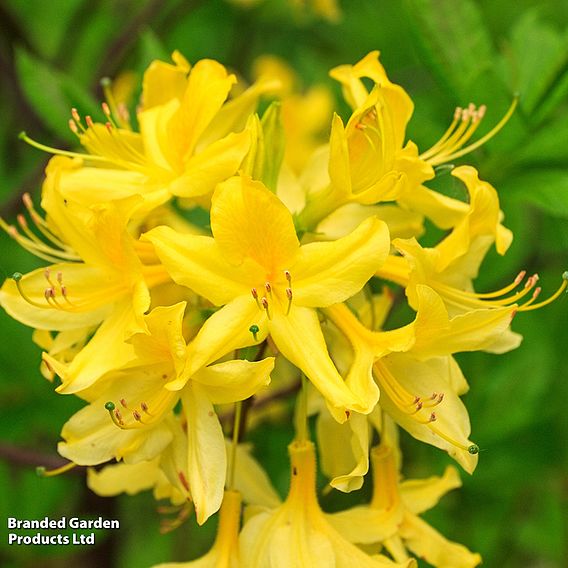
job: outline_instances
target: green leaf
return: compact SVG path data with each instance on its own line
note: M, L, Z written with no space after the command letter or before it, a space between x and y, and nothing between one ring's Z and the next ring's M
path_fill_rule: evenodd
M564 114L555 121L548 123L532 134L525 145L521 146L515 160L521 163L545 165L565 165L568 158L568 144L558 142L568 140L568 115Z
M529 116L543 102L568 60L568 37L562 35L550 26L540 21L536 11L529 11L522 16L512 30L509 58L506 54L508 77L508 81L513 91L519 91L521 95L520 105Z
M537 207L543 211L555 217L568 218L568 172L565 168L564 169L531 170L503 183L503 191L514 193L515 197L522 202L529 203Z
M86 0L51 0L47 3L43 0L28 0L24 2L17 0L8 0L10 11L25 31L27 39L33 44L37 52L48 59L54 58L65 42L72 20Z
M59 137L74 144L76 139L69 129L68 125L71 107L77 107L81 113L91 114L96 108L97 104L93 97L70 77L22 49L17 49L16 54L16 67L21 86L28 101L42 120L46 127Z
M485 26L478 6L470 0L462 0L458 2L451 0L405 0L405 5L419 42L419 46L431 67L450 92L455 92L460 98L470 98L475 83L479 82L488 69L492 68L496 58L489 34Z

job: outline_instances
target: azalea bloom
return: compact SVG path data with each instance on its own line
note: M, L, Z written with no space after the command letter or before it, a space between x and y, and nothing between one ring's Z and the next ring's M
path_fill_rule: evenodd
M261 95L279 87L276 81L262 80L228 102L228 95L238 79L215 60L204 59L191 66L180 53L173 52L174 64L153 61L144 74L142 100L137 116L140 132L133 131L126 106L114 103L113 97L109 94L109 103L103 103L104 122L95 122L89 115L84 119L73 109L70 126L87 153L78 153L54 150L23 137L34 145L61 155L74 157L75 161L59 162L61 190L66 197L87 205L137 195L143 198L140 214L163 204L173 196L193 198L209 194L217 183L235 174L250 146L251 135L245 126Z
M411 559L396 563L381 555L369 556L345 539L343 533L336 530L328 520L328 516L319 508L315 488L315 454L314 445L310 442L295 442L289 445L289 453L291 461L291 479L289 492L285 502L276 509L259 512L247 521L240 535L241 557L244 566L252 568L287 566L291 567L306 566L326 568L333 565L339 568L356 567L361 568L387 566L413 567L417 565Z
M30 230L22 215L19 219L23 228L21 233L12 227L5 227L9 234L32 253L54 264L5 281L0 292L0 303L11 316L25 324L36 329L75 333L74 340L87 344L68 362L59 362L56 357L45 354L43 359L64 380L57 392L72 393L87 388L106 372L134 358L133 348L124 341L135 332L145 330L143 315L150 305L150 289L169 280L169 276L155 258L152 264L143 263L137 253L137 244L127 230L127 223L140 204L140 197L133 196L111 203L104 203L88 208L63 197L55 183L45 183L41 207L47 212L47 219L43 219L35 210L28 195L24 200L39 233L45 237L43 241ZM87 335L95 326L99 326L91 339L87 343Z
M154 568L237 568L242 565L239 562L238 534L240 526L241 506L241 497L239 493L235 491L225 491L220 511L216 539L210 551L199 559L189 562L185 562L165 563L154 566Z
M385 442L371 450L371 457L373 469L373 496L370 504L356 507L345 511L329 515L330 522L345 538L355 543L368 545L380 542L398 562L404 562L409 560L408 550L437 568L473 568L481 563L481 556L470 551L462 545L449 541L419 517L421 513L433 507L445 493L461 485L457 471L449 465L442 477L434 477L424 480L410 480L400 481L400 474L394 449ZM393 531L393 520L396 524Z
M306 374L322 394L339 420L345 420L344 410L352 408L364 412L370 411L377 400L358 397L345 384L329 357L315 309L344 301L359 290L385 258L389 245L388 233L385 224L375 219L367 220L348 236L333 242L316 243L300 246L291 215L279 199L261 184L245 177L235 177L218 186L212 198L211 221L213 237L180 235L167 227L158 227L142 237L153 243L162 262L176 282L190 288L221 308L208 319L190 347L186 367L180 378L168 384L168 388L181 389L189 377L207 361L214 360L230 350L261 342L269 334L280 352Z
M186 347L182 332L182 320L185 308L185 302L174 306L156 308L145 318L148 332L135 335L130 339L137 356L136 365L125 369L117 369L89 390L81 394L91 403L74 415L62 428L63 441L58 446L59 453L79 465L95 465L115 459L131 463L152 460L172 444L177 445L178 454L183 454L180 463L171 476L195 504L198 522L202 523L219 508L225 483L226 457L224 435L212 404L225 404L247 398L268 383L275 359L269 358L256 362L235 360L204 367L195 372L182 390L172 391L165 388L167 382L178 376L185 362ZM183 433L177 419L172 415L174 407L181 399L184 422Z

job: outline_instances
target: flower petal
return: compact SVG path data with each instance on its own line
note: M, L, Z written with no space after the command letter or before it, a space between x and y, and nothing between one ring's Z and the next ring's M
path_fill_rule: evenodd
M211 403L200 386L191 382L181 394L184 412L187 422L188 450L188 480L196 512L197 522L201 525L214 513L219 509L222 503L226 472L226 455L224 438L220 423Z
M198 154L191 157L184 168L184 173L170 184L170 189L173 194L180 197L196 197L212 192L217 184L235 174L250 146L250 134L246 129L237 134L233 133L215 142Z
M388 229L385 223L373 218L366 220L350 234L334 242L311 243L301 247L298 260L290 269L293 280L292 285L295 303L302 306L315 307L325 307L345 300L357 293L378 269L387 257L390 245Z
M270 374L274 366L274 358L270 357L256 362L252 362L241 360L232 360L203 368L193 375L193 380L200 384L210 401L215 404L227 404L246 399L254 394L261 388L270 383Z
M344 413L346 409L354 409L360 411L368 410L355 396L346 385L329 356L316 311L311 309L292 306L288 315L281 314L277 310L268 324L272 338L280 352L290 361L305 373L305 374L325 398L335 418L342 423L346 418Z
M441 568L473 568L481 564L482 560L479 554L470 552L467 548L460 544L449 541L424 521L413 514L406 514L400 529L400 534L404 538L406 546L415 554L435 566Z
M400 492L402 500L406 508L412 513L418 515L434 507L444 495L453 489L461 487L462 484L457 469L452 466L447 466L442 477L436 476L421 480L409 480L403 481L400 485Z
M219 185L213 195L211 210L211 226L214 237L226 259L232 264L239 265L247 258L251 258L268 272L264 280L274 280L277 272L289 268L293 263L299 249L299 244L291 215L284 204L260 182L254 181L249 177L234 177Z
M142 240L150 241L154 246L160 259L173 279L179 284L186 286L209 300L216 305L226 304L238 296L246 295L250 296L250 281L246 274L237 267L230 267L223 256L220 248L213 238L195 235L181 234L167 226L160 226L143 235Z

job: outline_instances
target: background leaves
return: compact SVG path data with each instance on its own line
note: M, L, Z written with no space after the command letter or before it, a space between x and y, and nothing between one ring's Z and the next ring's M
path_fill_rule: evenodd
M515 231L515 241L505 259L492 254L483 267L478 287L488 289L509 282L521 268L540 273L545 295L553 291L568 263L568 9L562 0L522 0L404 0L400 2L342 1L342 21L333 25L310 13L293 11L286 0L266 0L247 10L225 0L198 1L72 0L5 0L0 3L0 110L0 215L11 221L19 211L23 191L38 192L46 157L16 140L18 132L26 130L33 138L61 147L74 144L66 124L71 106L97 117L102 96L98 80L128 71L138 78L150 61L178 49L192 61L205 57L217 58L249 80L254 59L263 52L281 55L298 71L305 87L323 81L339 92L327 77L328 69L341 63L351 63L376 48L392 79L407 88L417 106L408 135L426 150L450 124L455 105L486 104L489 108L480 132L487 132L506 111L515 92L520 94L519 108L505 129L493 141L458 163L472 162L499 191L506 224ZM526 337L519 351L500 357L481 354L466 354L459 358L473 389L465 399L473 422L473 438L482 448L480 465L473 477L464 477L464 490L449 496L428 517L444 534L482 553L486 566L561 567L568 556L566 518L567 425L565 404L568 394L563 350L568 343L567 300L566 296L541 311L518 315L513 327ZM0 352L0 509L3 517L98 513L121 519L121 533L102 535L94 550L7 547L4 536L0 543L0 564L5 567L52 566L144 567L160 560L186 559L205 551L214 531L214 521L199 531L194 523L164 537L158 534L159 519L150 496L99 500L86 490L80 474L49 480L35 478L32 462L56 458L57 435L63 422L81 405L77 400L56 395L38 372L39 352L30 341L31 332L2 314ZM280 491L285 491L286 441L292 436L287 422L274 425L271 437L252 431L251 438ZM407 474L425 476L441 471L448 459L440 453L404 437ZM5 235L0 235L2 277L31 268L35 263ZM349 504L344 495L323 499L329 510ZM338 98L344 116L348 110Z

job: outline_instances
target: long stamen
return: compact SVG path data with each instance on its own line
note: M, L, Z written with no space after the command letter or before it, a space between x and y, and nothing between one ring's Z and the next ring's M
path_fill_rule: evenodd
M519 311L529 311L541 308L549 304L555 300L565 291L568 286L568 271L565 271L562 276L562 283L554 294L548 298L536 304L530 303L532 300L523 305L519 307Z
M74 462L70 462L58 468L50 470L46 470L45 466L38 466L36 469L36 474L41 477L51 477L59 475L64 473L76 467L78 465Z
M103 157L84 153L81 153L63 150L47 146L32 139L24 132L20 132L19 138L28 144L38 149L51 154L65 156L73 158L78 158L82 160L88 160L108 163L109 160Z

